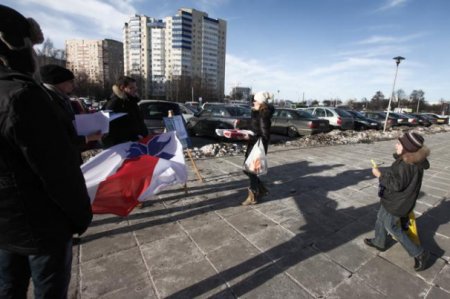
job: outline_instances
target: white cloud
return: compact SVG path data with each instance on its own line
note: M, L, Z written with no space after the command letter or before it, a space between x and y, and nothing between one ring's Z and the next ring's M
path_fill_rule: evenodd
M386 10L390 9L393 9L404 5L408 0L387 0L385 4L377 10L380 11Z
M356 42L356 44L363 45L384 44L391 43L403 43L417 39L418 39L424 36L425 34L424 32L420 32L418 33L412 34L404 36L387 36L375 35L363 40Z
M18 0L15 4L21 6L19 10L27 16L35 17L40 24L45 35L50 37L54 40L57 47L62 47L65 39L80 38L113 38L121 40L123 26L129 16L133 15L136 11L131 3L121 0L109 0L105 1L97 0L86 0L82 1L72 0L58 1L60 0Z

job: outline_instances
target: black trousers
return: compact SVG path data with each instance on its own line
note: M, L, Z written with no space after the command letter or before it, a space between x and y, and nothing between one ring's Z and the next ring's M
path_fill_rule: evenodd
M72 254L72 240L58 244L55 244L51 252L45 254L33 255L23 255L0 249L0 299L12 299L21 298L26 299L30 278L33 280L34 292L34 297L38 299L49 298L67 298L67 294L71 276Z

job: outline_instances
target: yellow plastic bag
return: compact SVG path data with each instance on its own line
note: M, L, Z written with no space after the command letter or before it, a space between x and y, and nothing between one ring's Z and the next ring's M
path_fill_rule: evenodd
M408 236L415 244L420 245L420 241L417 228L416 223L415 215L413 211L411 211L408 216L409 218L409 222L407 234Z

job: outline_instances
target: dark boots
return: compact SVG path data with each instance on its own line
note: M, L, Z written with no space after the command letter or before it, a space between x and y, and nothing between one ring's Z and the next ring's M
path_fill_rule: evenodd
M261 197L263 197L269 194L269 191L261 181L259 184L259 188L258 192Z
M414 266L415 271L417 271L418 272L423 270L426 269L428 260L429 258L429 252L425 250L420 254L420 255L414 258L415 263Z
M257 204L257 194L253 192L249 187L248 190L248 195L246 199L240 204L245 206L248 205L252 205Z

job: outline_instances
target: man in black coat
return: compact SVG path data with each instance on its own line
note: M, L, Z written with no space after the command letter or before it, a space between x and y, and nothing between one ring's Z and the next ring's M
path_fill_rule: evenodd
M113 87L113 94L103 108L105 110L110 110L115 113L126 113L126 115L118 118L110 122L109 132L103 140L105 146L107 147L129 141L136 141L141 137L145 137L148 133L142 114L139 108L138 103L140 100L137 94L137 87L136 80L130 77L124 76L119 79L117 83Z
M80 152L87 149L87 143L94 141L100 141L102 137L101 132L95 132L86 136L79 136L76 131L75 124L75 113L69 96L72 92L75 86L74 81L75 76L70 70L58 65L49 64L41 67L39 71L41 80L45 88L51 97L57 108L59 118L64 127L67 131L74 145L79 148ZM80 154L80 164L82 162Z
M54 104L45 90L33 80L32 75L36 68L32 45L43 42L43 36L38 24L33 20L27 19L11 8L0 5L0 298L26 298L30 277L33 278L35 298L66 298L70 279L72 256L72 234L82 234L88 227L92 219L91 207L83 176L78 163L78 149L74 146L59 120Z

